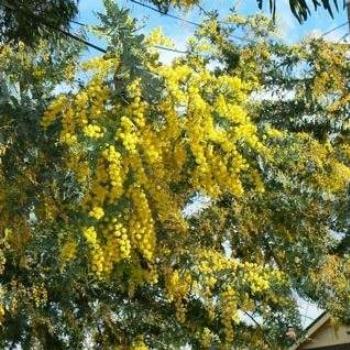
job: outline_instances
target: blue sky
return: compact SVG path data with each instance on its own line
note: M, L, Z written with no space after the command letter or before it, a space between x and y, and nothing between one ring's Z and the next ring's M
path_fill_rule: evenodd
M300 40L307 35L325 33L347 21L345 9L340 9L339 13L335 12L335 17L333 20L326 11L320 9L316 12L313 12L311 18L305 23L300 25L290 12L287 0L277 0L278 6L277 10L278 14L277 23L281 35L286 41L293 42ZM133 3L128 0L116 0L121 6L129 8L134 16L139 19L144 27L143 31L147 32L156 27L162 27L165 34L172 38L177 49L184 49L186 44L186 40L193 32L195 28L193 25L181 22L170 18ZM225 15L234 4L238 4L236 7L241 14L253 14L259 11L255 0L205 0L200 3L205 10L218 9L221 15ZM95 13L103 10L102 0L81 0L78 20L85 23L92 24L97 23ZM196 8L186 13L173 10L170 12L191 21L200 22L201 16L200 11ZM349 29L347 25L342 27L326 36L327 39L338 41ZM169 61L175 55L171 53L163 53L163 57L165 61ZM97 51L90 50L89 56L99 55ZM268 15L268 0L265 0L265 11ZM97 42L95 38L88 38L95 43ZM342 6L342 0L339 0L341 8Z

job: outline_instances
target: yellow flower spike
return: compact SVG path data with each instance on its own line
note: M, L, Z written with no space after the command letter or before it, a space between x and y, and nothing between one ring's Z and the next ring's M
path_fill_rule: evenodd
M71 240L65 242L60 252L60 261L61 261L63 266L68 262L69 262L75 258L76 257L77 249L77 244L75 241Z
M94 139L98 139L102 137L103 137L103 132L100 126L96 125L89 124L83 128L83 132L86 136L91 138Z
M95 245L97 242L97 233L94 227L88 227L90 228L85 228L83 231L83 235L84 235L88 243L92 243L90 244Z
M153 29L151 32L147 37L145 41L148 45L152 46L153 45L161 45L167 47L174 47L174 44L172 40L165 36L163 32L161 27L160 27Z
M130 348L132 350L149 350L149 347L145 344L143 340L138 340L134 342Z
M96 219L96 220L100 220L105 214L103 208L99 207L95 207L89 212L89 216L90 216Z

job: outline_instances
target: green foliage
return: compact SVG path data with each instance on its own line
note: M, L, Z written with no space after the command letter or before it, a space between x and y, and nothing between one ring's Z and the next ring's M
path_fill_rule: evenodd
M310 40L291 46L275 40L271 22L262 16L253 17L229 16L227 29L221 31L216 18L208 19L190 41L188 53L167 66L160 62L150 40L137 33L135 23L124 10L106 0L106 12L95 32L108 40L108 54L83 64L79 60L79 49L70 42L41 42L34 48L20 44L14 47L4 46L0 54L1 72L0 99L0 279L0 348L19 346L26 349L176 349L188 343L195 349L216 348L278 349L290 345L284 335L289 324L300 330L300 317L294 293L316 302L336 318L349 319L350 262L349 255L349 188L350 166L349 109L349 65L344 47L319 40ZM189 202L205 195L211 200L204 209L185 215ZM238 27L246 32L250 42L239 46L229 38Z
M0 3L0 37L3 42L22 41L27 44L32 45L42 37L47 38L57 37L59 34L57 28L69 28L71 19L77 14L77 4L76 0L33 0L27 1L5 0Z
M233 69L228 65L224 67L237 76L258 80L250 104L252 116L270 144L269 148L276 152L272 162L259 160L259 167L266 186L264 195L260 197L255 195L243 205L234 221L237 230L246 234L236 236L233 245L239 247L238 256L245 256L247 250L259 261L268 257L290 272L295 290L301 295L317 303L336 317L349 320L348 284L349 264L349 222L346 218L349 207L349 186L339 187L336 195L331 189L337 187L336 172L340 177L347 176L349 140L349 77L350 68L345 45L337 45L318 39L307 39L300 43L289 46L270 38L241 48L239 64ZM329 184L321 180L322 176L331 172L333 180ZM230 17L240 23L243 19ZM229 52L225 47L221 52ZM261 219L266 215L266 221Z

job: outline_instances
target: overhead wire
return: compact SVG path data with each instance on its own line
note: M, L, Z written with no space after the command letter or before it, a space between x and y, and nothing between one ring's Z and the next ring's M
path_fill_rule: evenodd
M75 34L61 28L54 26L44 19L34 14L30 10L26 9L32 17L36 19L39 23L66 36L91 48L103 53L107 53L107 50L84 39ZM197 26L200 26L200 24L192 21L187 20L160 10L137 0L127 0L133 3L159 13L168 17L174 19L190 24ZM161 50L182 54L186 54L188 51L181 50L174 48L167 47L160 45L153 45L154 48ZM322 34L321 38L341 28L349 23L348 21ZM11 11L21 10L20 6L15 7L10 5L6 0L3 5ZM72 20L69 22L82 26L89 26L86 24L78 21ZM250 41L247 39L245 39L238 36L231 36L234 38L245 41ZM210 15L205 9L198 5L201 11L203 11L206 15ZM27 12L22 10L23 13L27 14Z
M34 19L40 23L40 24L52 29L85 45L101 52L105 53L108 52L104 49L70 32L58 27L54 26L44 19L36 15L31 11L28 9L23 9L19 6L15 7L11 5L7 2L5 0L4 5L8 10L15 12L20 10L24 15L28 15L28 14ZM76 23L82 25L82 24L78 22L74 22Z
M347 44L343 42L344 39L344 42L347 38L348 36L349 38L350 33L346 33L336 42L339 44Z
M325 32L320 36L323 37L324 37L341 28L349 24L349 21L346 21L346 22L335 27L326 32Z
M22 13L28 14L27 12L41 24L66 36L89 47L102 53L107 53L107 50L101 47L86 40L75 34L61 28L54 26L50 23L41 17L37 16L28 9L24 12L22 8ZM187 20L160 10L156 8L141 2L137 0L127 0L133 3L159 13L173 19L181 21L198 27L201 24L191 21ZM188 51L181 50L160 45L153 45L154 48L165 51L182 54L186 54ZM6 0L3 5L12 11L21 10L20 6L15 7L10 5ZM82 26L87 27L88 25L84 23L74 20L70 20L71 23ZM240 40L244 40L243 38L236 36L232 36L235 38Z
M200 25L201 24L193 21L187 20L178 16L171 14L165 11L163 11L155 7L149 5L143 2L136 0L127 0L130 1L130 2L148 9L161 14L168 17L185 23L193 25L199 27Z
M61 28L54 26L41 17L37 16L29 10L25 11L22 8L21 12L26 15L30 14L31 16L41 24L66 36L72 39L98 51L103 53L107 53L107 50L84 39L75 34ZM167 47L160 45L153 45L153 47L158 49L182 54L188 53L185 51ZM16 8L12 6L5 2L4 5L7 8L12 11L21 10L21 9L18 5ZM70 22L82 26L88 26L88 25L80 22L71 20Z
M161 50L165 50L168 51L182 54L186 54L188 52L186 51L170 47L166 47L161 45L152 45L153 47ZM70 21L70 22L84 27L88 27L89 25L85 23L74 21ZM100 49L102 49L101 47Z
M339 29L340 29L350 24L350 22L349 20L331 29L326 32L324 32L321 36L320 34L320 38L323 38ZM340 39L336 41L336 44L343 45L349 45L348 43L344 42L346 38L350 35L350 33L346 32L348 33L346 33L340 37Z
M86 26L88 25L79 21L74 20L70 20L71 23L76 24L82 26Z
M201 24L197 22L191 21L169 13L170 12L163 11L155 7L149 5L143 2L136 0L127 0L130 2L148 9L173 19L189 24L190 24L200 28ZM210 17L210 13L203 8L203 7L198 4L197 5L197 6L206 16ZM248 39L233 35L230 35L234 38L243 41L249 41L249 39ZM218 23L232 25L230 22L218 21Z

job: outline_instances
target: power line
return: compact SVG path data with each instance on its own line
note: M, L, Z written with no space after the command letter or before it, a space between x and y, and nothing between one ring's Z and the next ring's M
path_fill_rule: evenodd
M350 18L349 20L342 24L322 34L321 37L323 37L349 24L350 24ZM199 4L197 4L197 6L201 12L202 11L206 16L210 17L210 13ZM237 39L245 41L250 41L247 39L232 35L232 37ZM232 25L232 23L223 21L218 21L218 23ZM347 33L342 39L346 38L349 33ZM350 9L350 0L349 1L348 9ZM129 0L131 1L133 0Z
M198 27L202 24L195 22L191 21L169 13L164 11L159 10L159 9L146 4L136 0L127 0L137 5L141 6L150 10L156 12L160 14L179 21L190 24L194 26ZM85 23L79 22L77 21L72 20L69 22L82 26L89 26Z
M176 53L182 54L186 54L189 52L181 50L174 48L166 47L159 45L153 45L153 47L161 50L164 50Z
M146 4L137 0L128 0L131 2L138 5L151 10L160 14L179 21L193 25L200 28L201 24L196 22L195 22L184 19L180 17L161 10L155 7ZM210 13L198 4L198 8L207 16L210 17ZM230 35L234 38L243 41L248 41L250 40L234 35ZM232 23L222 21L218 21L218 23L232 25Z
M70 20L71 23L82 26L86 26L88 25L81 22L74 20Z
M329 34L330 34L335 31L349 24L350 24L350 22L349 20L344 23L339 25L324 33L319 37L322 38L323 38ZM349 33L345 33L336 43L336 44L343 45L350 45L344 42L343 44L342 42L344 40L350 35Z
M3 5L11 11L15 12L17 8L17 10L19 10L26 15L30 15L36 20L43 25L56 31L87 46L92 48L103 53L104 53L108 52L106 50L92 43L87 41L76 35L65 30L54 26L45 20L37 16L28 9L27 10L26 8L27 12L22 9L18 6L15 8L7 3L6 1Z
M59 32L62 34L83 44L98 51L103 53L107 53L107 50L88 41L83 39L80 37L74 34L60 28L57 28L50 25L42 22L42 23L50 28Z
M23 9L19 8L19 6L15 9L14 7L5 2L4 6L8 8L9 10L13 11L20 10L26 15L30 14L34 18L40 23L45 26L62 34L72 39L85 45L98 51L103 53L107 53L106 49L92 43L82 38L77 35L63 29L54 26L45 20L37 16L29 10L26 10L30 13L26 13ZM182 54L186 54L187 52L173 48L169 48L164 46L158 45L152 45L154 47L161 50L173 52ZM74 21L70 21L73 23L83 26L88 26L85 24L80 22Z
M135 4L143 7L166 16L179 21L189 24L199 27L200 25L200 23L199 23L184 19L180 17L169 13L161 10L157 8L146 4L137 0L128 0L131 2Z
M165 50L168 51L182 54L186 54L188 52L186 51L174 48L162 46L163 45L152 45L153 47L161 50ZM85 27L88 27L89 25L85 23L74 21L69 21L71 22L78 25ZM101 52L105 52L107 51L100 47L97 47L96 45L94 45L95 47L94 48L99 50L105 50Z
M349 33L345 33L338 41L337 43L340 44L342 44L343 39L345 42L346 38L350 35Z
M349 24L349 21L346 21L346 22L336 27L335 27L332 29L322 34L321 37L324 37L341 28Z
M90 42L83 39L76 35L64 30L57 28L51 27L52 29L56 30L65 35L73 39L86 45L87 46L92 48L98 51L103 53L107 53L107 50ZM153 45L153 47L164 51L174 52L175 53L186 54L187 52L173 48L169 48L164 46L158 45Z

